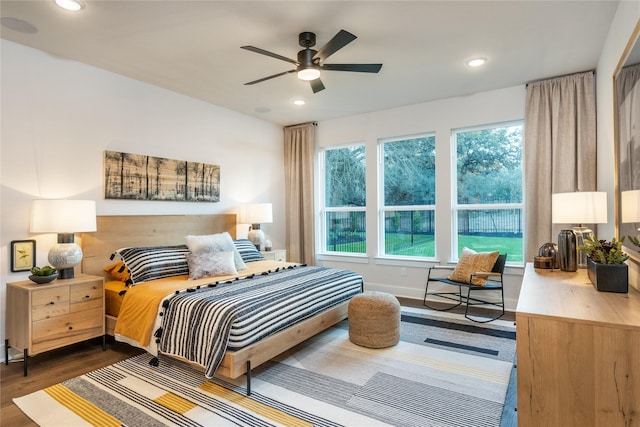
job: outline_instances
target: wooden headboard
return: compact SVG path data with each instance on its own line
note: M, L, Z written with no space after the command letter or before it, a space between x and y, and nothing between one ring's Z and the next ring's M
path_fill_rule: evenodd
M81 240L83 252L82 269L83 273L105 276L102 268L114 262L109 259L115 250L124 247L133 247L172 245L185 244L185 236L229 232L232 237L236 237L236 214L216 214L214 215L144 215L134 216L97 216L97 232L82 233Z

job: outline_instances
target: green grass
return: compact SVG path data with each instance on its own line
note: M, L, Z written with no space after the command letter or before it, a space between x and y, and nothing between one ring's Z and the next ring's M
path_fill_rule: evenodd
M497 250L501 253L506 253L508 262L514 262L519 263L523 262L523 242L521 237L512 237L470 236L463 235L458 237L458 247L460 252L464 246L479 252L493 251ZM387 233L385 241L385 252L390 255L414 257L435 257L435 243L433 235L414 235L412 243L411 235L399 233ZM366 253L366 240L340 244L328 246L329 251L352 253Z

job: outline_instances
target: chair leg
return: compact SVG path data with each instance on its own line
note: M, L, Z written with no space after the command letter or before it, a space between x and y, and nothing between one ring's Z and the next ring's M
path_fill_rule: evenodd
M485 320L478 320L473 318L468 314L468 310L470 305L483 305L481 304L470 304L469 301L470 299L475 300L475 299L470 297L471 292L471 288L468 289L467 296L465 312L465 318L477 323L487 323L498 319L502 317L505 313L504 294L503 287L500 288L501 296L501 304L487 302L486 305L493 305L501 308L501 312L498 316ZM483 300L477 300L483 302Z
M430 281L428 276L428 279L425 290L425 295L423 301L423 306L431 309L437 311L448 311L461 305L463 301L462 296L462 291L461 287L458 287L458 300L457 304L443 308L438 308L428 304L427 301L427 295L433 295L452 300L452 301L456 301L455 299L448 296L442 296L445 295L453 295L453 292L438 292L428 293L428 289Z

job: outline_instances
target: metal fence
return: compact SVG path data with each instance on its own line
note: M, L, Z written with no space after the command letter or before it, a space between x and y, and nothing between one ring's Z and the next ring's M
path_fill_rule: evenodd
M488 209L484 210L458 210L458 235L483 235L497 237L522 237L522 211L518 209ZM326 217L328 229L327 238L327 249L332 250L337 250L338 246L342 246L341 251L350 252L360 252L351 250L344 250L351 245L366 240L366 212L329 212ZM414 210L412 211L388 211L385 215L385 240L393 239L393 235L433 235L435 231L435 210Z

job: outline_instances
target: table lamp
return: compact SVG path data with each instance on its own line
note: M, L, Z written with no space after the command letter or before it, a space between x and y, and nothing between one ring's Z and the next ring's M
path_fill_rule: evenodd
M240 210L239 223L244 224L252 224L248 233L248 239L260 250L262 244L265 240L264 232L260 229L261 224L269 223L273 223L272 210L272 203L260 203L258 204L250 204L242 206Z
M59 274L58 279L70 279L74 277L74 267L81 262L83 254L81 249L74 241L74 232L93 232L97 230L95 200L68 200L51 199L47 200L33 200L31 210L31 219L30 232L35 233L57 233L57 244L52 247L48 254L48 262L57 269Z
M570 230L561 230L559 237L558 248L561 269L565 271L576 271L575 267L582 268L587 268L587 257L585 253L576 250L577 248L584 245L585 238L589 236L593 237L593 231L582 224L595 224L607 222L607 192L570 192L552 194L552 222L556 224L579 224ZM569 231L575 235L575 249L567 246L570 238ZM577 261L577 266L573 266L571 262L566 262L563 269L563 261L572 258Z

